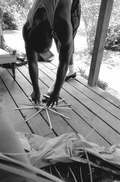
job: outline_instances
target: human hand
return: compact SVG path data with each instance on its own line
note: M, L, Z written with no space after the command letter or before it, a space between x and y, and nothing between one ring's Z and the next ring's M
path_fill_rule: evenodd
M40 102L40 92L38 91L39 92L33 91L33 94L32 92L31 97L33 102L34 100L35 104L39 104Z
M58 105L59 94L57 94L53 92L50 94L50 98L48 98L48 100L46 104L46 106L48 106L49 108L49 106L53 107L56 102L56 105Z

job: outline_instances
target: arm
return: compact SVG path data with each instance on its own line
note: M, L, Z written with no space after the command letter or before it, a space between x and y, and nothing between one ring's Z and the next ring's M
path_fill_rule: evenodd
M55 97L55 96L59 97L59 94L65 79L69 64L71 56L71 55L73 48L73 42L70 42L68 45L64 46L61 45L59 56L59 63L57 71L55 84L53 92L53 96Z
M34 52L29 43L28 39L31 28L30 27L29 21L27 20L23 27L22 33L25 44L26 56L27 56L28 64L29 72L32 83L33 89L33 93L31 95L32 100L36 103L39 103L40 99L40 92L38 80L38 67L37 56L38 56L36 52ZM30 15L30 12L29 13Z
M72 33L71 16L71 7L70 3L65 3L67 2L63 3L62 3L56 11L57 12L56 15L55 19L56 31L57 37L61 45L60 47L59 56L59 65L57 70L56 79L56 80L53 92L51 94L49 101L47 102L47 106L52 105L50 104L54 105L55 101L57 105L60 89L61 91L62 86L64 82L68 67L70 60L73 54L73 38ZM68 8L65 8L66 7Z
M31 47L27 45L25 46L26 50L26 53L28 61L29 71L30 76L32 83L33 89L33 93L31 95L32 99L35 103L39 103L40 99L40 92L38 80L38 68L37 55L31 48Z

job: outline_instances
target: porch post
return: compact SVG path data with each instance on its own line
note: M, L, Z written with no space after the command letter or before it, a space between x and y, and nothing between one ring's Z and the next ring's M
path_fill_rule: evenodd
M99 12L98 23L96 33L94 45L92 57L91 62L90 70L88 80L88 85L91 86L95 86L97 83L98 78L100 69L100 67L103 55L104 48L106 36L107 36L107 32L109 24L109 22L113 5L114 0L101 0L100 13Z

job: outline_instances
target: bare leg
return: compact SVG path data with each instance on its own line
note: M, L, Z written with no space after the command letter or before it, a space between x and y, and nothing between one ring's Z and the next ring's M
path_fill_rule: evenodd
M66 78L74 74L75 74L75 67L73 58L73 54L72 53L72 57L71 57L68 69L67 73ZM74 54L74 51L73 52Z

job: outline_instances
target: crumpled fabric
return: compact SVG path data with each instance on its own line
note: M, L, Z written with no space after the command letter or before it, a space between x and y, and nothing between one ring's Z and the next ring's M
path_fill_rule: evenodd
M110 163L120 165L120 144L118 144L111 146L107 148L103 146L100 146L94 143L87 141L82 135L73 133L66 133L54 138L49 138L33 134L26 133L22 133L18 132L18 136L24 149L28 151L29 151L28 156L32 164L33 165L39 168L45 167L45 166L57 163L58 162L71 162L76 161L80 162L83 154L86 149L86 152L91 154Z

